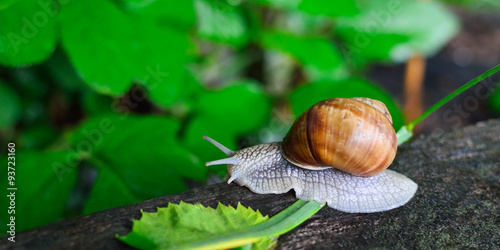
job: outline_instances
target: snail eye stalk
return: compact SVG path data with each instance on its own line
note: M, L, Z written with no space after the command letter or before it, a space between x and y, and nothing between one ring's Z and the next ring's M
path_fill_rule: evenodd
M235 152L229 149L220 143L211 138L207 136L203 136L203 138L211 143L222 151L228 156L230 157L234 155L235 153Z

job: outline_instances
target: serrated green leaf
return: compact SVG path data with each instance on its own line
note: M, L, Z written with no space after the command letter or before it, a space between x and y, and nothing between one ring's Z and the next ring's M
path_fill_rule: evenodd
M15 214L8 214L7 211L1 212L0 221L4 226L8 223L8 219L11 215L16 217L16 232L43 225L63 218L69 196L76 182L77 176L77 165L78 161L70 151L64 151L46 152L42 153L22 150L22 152L15 152L15 166L9 165L15 168L15 185L18 189L13 191L5 190L1 193L4 198L0 199L0 203L6 210L9 206L10 199L5 196L11 192L15 192ZM1 186L6 187L11 187L7 182L7 171L2 171L0 182ZM6 157L2 157L2 162L7 163Z
M295 89L290 95L290 99L292 106L293 113L298 116L317 102L330 98L341 98L364 97L372 98L383 102L389 110L393 119L393 125L397 131L403 124L403 119L396 105L390 96L378 87L371 83L360 79L351 79L343 81L325 81L308 84Z
M54 7L59 5L54 0L45 0L41 1L35 0L26 0L13 3L10 1L5 4L13 4L5 9L0 8L0 63L9 66L22 66L37 63L42 61L49 57L55 49L58 37L56 30L56 20L58 13Z
M140 221L134 221L133 231L125 236L117 236L117 238L133 246L143 249L224 249L246 246L252 242L252 249L271 249L276 243L275 237L288 232L312 216L325 205L314 201L305 201L299 200L270 219L263 217L259 212L255 212L250 208L245 208L239 203L236 209L219 204L216 210L206 208L199 204L192 205L181 202L179 205L171 204L166 208L158 208L158 213L144 213Z
M304 69L312 81L313 80L340 79L347 77L347 69L338 51L331 42L323 38L315 37L300 37L293 35L280 32L265 32L262 37L262 43L264 47L279 50L289 54L296 59L303 65Z
M135 247L142 249L150 248L165 249L173 249L187 245L212 237L213 236L246 228L265 221L269 218L261 215L259 211L255 212L250 208L246 208L239 204L236 209L230 206L225 206L219 203L216 209L205 207L200 204L189 204L181 202L179 205L175 204L170 204L165 208L158 208L157 213L150 213L142 212L142 219L134 221L132 232L124 236L118 236L117 238ZM268 236L261 239L258 238L250 242L257 242L260 246L263 242L258 242L264 240L264 243L269 243ZM233 247L239 246L237 241Z
M21 114L20 102L16 92L12 89L6 84L0 80L0 129L9 127L13 125Z
M240 47L246 43L248 39L247 24L240 9L230 5L223 1L195 0L195 5L198 21L198 34L200 37L220 42L228 43L236 47Z
M343 39L351 53L356 56L360 56L368 60L383 60L404 61L416 54L428 56L432 55L442 48L457 32L459 27L457 18L441 4L436 1L412 1L408 0L388 2L384 0L371 1L359 0L360 14L352 17L341 17L336 20L335 33Z
M113 181L117 187L126 187L131 194L141 200L157 197L186 190L186 186L183 182L184 178L199 180L205 180L206 169L196 156L178 143L176 137L180 126L179 122L169 118L149 116L121 115L108 115L96 117L84 123L71 137L71 143L76 150L86 157L95 165L101 168L105 168L113 173L116 177ZM101 197L94 198L108 203L103 205L109 207L123 205L120 201L115 203L112 199L106 199ZM96 195L106 195L106 193L96 193Z

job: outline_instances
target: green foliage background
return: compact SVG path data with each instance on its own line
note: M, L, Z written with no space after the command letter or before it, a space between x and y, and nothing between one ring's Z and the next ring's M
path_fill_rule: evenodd
M293 118L316 102L327 98L364 96L382 100L393 114L396 130L403 125L403 117L394 101L383 89L363 78L363 72L374 62L401 63L414 54L431 56L446 44L459 29L457 18L439 1L374 0L341 0L337 1L315 0L181 0L1 0L0 5L0 122L2 152L6 152L7 142L16 142L16 185L19 189L16 198L17 231L35 227L63 218L94 212L186 190L193 183L204 184L209 176L224 177L224 166L205 168L204 162L224 157L222 153L201 139L206 134L234 150L245 143L255 144L283 138ZM1 199L0 224L8 224L7 200ZM6 172L2 171L0 181L2 189L8 186ZM7 156L2 153L5 166Z

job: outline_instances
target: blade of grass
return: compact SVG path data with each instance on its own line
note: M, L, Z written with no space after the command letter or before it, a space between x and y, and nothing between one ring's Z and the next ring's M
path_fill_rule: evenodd
M470 81L459 88L442 99L414 120L401 128L397 133L398 139L398 145L403 143L410 139L412 135L413 128L421 121L427 117L431 114L436 110L452 99L471 87L497 72L500 71L500 64L499 64L475 78Z

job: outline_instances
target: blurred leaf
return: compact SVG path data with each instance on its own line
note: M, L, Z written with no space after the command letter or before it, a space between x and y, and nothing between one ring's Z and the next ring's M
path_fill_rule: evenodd
M340 79L345 78L347 74L346 67L338 51L331 41L329 41L323 38L307 37L299 37L289 34L278 32L267 32L263 34L262 44L266 48L271 48L280 50L289 54L294 57L303 65L311 80Z
M343 81L326 81L313 83L299 87L290 94L290 99L293 112L297 117L310 107L319 101L331 98L341 98L366 97L378 100L384 103L390 111L393 121L393 126L397 131L403 124L403 119L401 114L393 100L390 96L381 89L369 82L359 79L350 79Z
M84 123L71 137L71 142L78 152L85 151L90 153L90 161L99 167L106 168L116 176L114 183L120 180L130 191L136 197L142 200L157 197L168 194L184 191L186 187L181 179L186 178L204 181L206 169L203 165L191 152L179 145L176 138L180 126L179 122L169 118L149 116L140 116L130 115L116 116L108 115L94 118ZM122 205L120 200L117 204L110 198L108 203L103 205L113 206Z
M89 88L88 90L83 91L82 102L85 113L89 115L96 116L102 114L110 113L116 111L116 112L121 110L114 110L115 106L115 102L108 96L99 94Z
M9 127L13 125L17 120L21 114L21 110L19 98L16 92L12 89L6 84L0 80L0 129Z
M492 108L496 113L500 113L500 88L497 88L493 93L491 97L488 99L489 103Z
M457 18L441 4L436 1L413 1L409 0L397 1L374 0L376 1L358 0L361 14L351 17L342 17L337 19L335 31L345 42L351 53L358 55L368 60L391 60L399 62L404 61L415 54L421 54L427 56L432 55L438 51L457 33L459 26Z
M134 80L138 80L146 84L147 89L161 92L159 94L152 94L154 100L164 105L168 105L177 100L185 74L184 63L191 60L187 53L189 45L186 34L133 13L125 13L108 1L89 0L89 1L72 2L64 6L62 22L63 44L75 66L87 83L99 93L115 95L122 94L130 87Z
M186 128L185 139L186 146L198 155L201 161L207 161L216 159L223 155L219 150L203 140L203 135L209 136L223 144L230 149L236 150L236 137L253 132L268 123L272 106L270 98L265 95L263 90L255 83L250 81L241 81L235 82L228 87L215 91L210 91L199 97L198 101L194 108L196 115ZM220 166L213 167L217 172L225 172L224 168Z
M491 14L497 13L500 8L500 1L486 0L443 0L443 2L452 3L462 5L459 7L463 7L474 11L488 12L493 13Z
M154 26L149 26L149 28L143 30L145 37L153 37L157 34L161 34L161 39L144 40L142 44L142 49L145 56L141 56L142 66L137 69L137 74L140 78L149 92L151 100L165 108L181 100L191 93L196 83L192 81L191 77L185 67L185 65L191 58L187 51L190 45L188 41L185 33L169 28Z
M356 5L355 1L351 0L339 0L335 1L325 0L252 0L253 2L270 5L270 6L292 10L300 10L307 13L311 14L322 15L333 17L344 16L349 15L353 15L359 12Z
M167 23L171 24L175 28L179 28L183 30L189 29L195 24L196 20L196 15L194 7L194 0L185 0L181 1L173 0L160 0L162 1L157 1L141 9L140 12L141 17L150 18L158 21L162 23Z
M23 0L15 3L5 9L0 8L0 63L9 66L22 66L37 63L43 61L51 55L55 48L58 38L55 27L55 20L57 13L53 10L51 6L58 5L52 0L43 1L33 0Z
M71 64L66 54L61 49L57 49L54 53L42 66L43 67L43 71L47 72L48 77L52 83L53 82L59 86L64 92L76 93L84 90L87 86L81 78L77 73Z
M77 160L70 151L42 152L32 152L24 150L21 152L16 152L15 159L15 186L19 189L15 191L4 190L2 196L0 203L5 210L1 212L0 222L4 225L8 224L7 219L11 216L15 216L16 220L16 232L50 223L63 218L68 198L76 182L77 176ZM5 192L15 192L15 214L7 214L8 204L10 200L6 196ZM2 187L9 187L7 180L7 171L2 171L2 175L0 181ZM7 159L3 157L2 162L6 163Z
M345 16L353 15L359 13L358 9L354 0L338 0L334 1L328 0L301 0L298 6L298 9L311 14L315 14L324 15L332 17Z
M325 36L325 30L330 30L333 23L332 19L324 16L318 15L314 15L299 11L288 11L285 13L283 13L283 18L278 22L278 26L284 30L298 36Z
M267 216L264 217L260 212L244 207L240 204L235 208L218 203L217 209L205 207L200 204L190 204L181 202L179 205L170 203L167 208L158 208L157 213L149 213L141 211L142 215L141 220L134 220L134 224L131 232L124 236L118 236L117 238L132 246L142 249L187 249L194 244L207 240L215 235L219 235L244 229L268 220ZM268 237L260 237L244 243L259 242L263 241L267 243L266 249L272 246L274 242L270 241ZM225 242L224 248L230 248L241 246L241 242ZM223 246L208 245L210 246L204 246L207 250L212 248L217 249Z
M132 194L125 182L121 180L118 176L106 167L101 167L98 175L83 209L83 214L88 214L103 210L126 205L142 201ZM110 199L110 195L112 195L112 199Z
M128 9L140 9L149 6L155 2L157 1L155 0L120 0L121 4L122 4Z
M195 5L198 21L198 35L201 37L219 42L228 43L236 47L240 47L248 41L247 25L243 15L240 9L230 5L227 2L223 1L195 0Z
M136 47L134 43L136 39L133 29L135 25L130 18L115 7L110 1L89 0L87 1L73 1L61 7L62 11L61 16L61 28L63 45L71 60L73 65L86 82L99 93L110 94L122 94L128 89L135 75L135 69L142 66L137 65Z
M39 123L24 129L18 140L18 145L21 146L25 149L35 149L42 150L48 147L57 140L59 136L57 132L53 127L46 123Z
M0 0L0 11L9 7L16 2L20 0Z
M197 113L206 120L216 120L220 125L224 125L219 127L225 131L233 131L239 134L245 134L251 132L260 127L268 121L270 116L271 104L270 98L265 95L261 87L252 81L244 80L232 82L229 87L216 91L212 91L200 96L196 107Z

